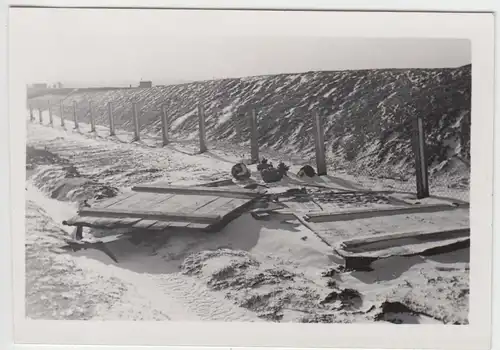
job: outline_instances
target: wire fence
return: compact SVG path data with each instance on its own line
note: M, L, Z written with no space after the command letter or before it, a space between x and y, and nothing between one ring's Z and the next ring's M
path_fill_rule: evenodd
M155 141L159 146L174 142L189 142L202 153L213 148L229 149L256 163L263 155L298 165L310 164L316 166L318 174L340 176L353 180L372 190L393 190L420 194L425 197L427 188L431 195L439 195L468 200L469 192L469 179L467 175L470 170L470 114L464 113L454 127L456 137L455 144L445 149L441 149L443 134L442 119L419 115L423 102L416 98L407 103L400 101L396 115L360 121L356 118L347 119L342 125L332 122L332 117L324 114L321 108L308 110L301 126L286 135L278 135L285 124L291 121L284 118L269 118L269 111L257 109L250 105L233 111L215 103L201 103L186 113L172 109L173 101L156 100L153 104L146 99L125 97L118 99L93 102L90 96L83 95L80 99L56 98L49 100L31 99L28 105L30 121L78 130L82 123L89 125L92 132L114 136L120 130L132 132L134 136L126 142L140 141L144 137ZM221 121L231 121L230 126L220 127ZM48 120L43 120L43 111L48 111ZM454 149L454 153L450 156L449 149ZM54 116L58 119L57 126L54 122ZM419 130L417 119L422 122Z

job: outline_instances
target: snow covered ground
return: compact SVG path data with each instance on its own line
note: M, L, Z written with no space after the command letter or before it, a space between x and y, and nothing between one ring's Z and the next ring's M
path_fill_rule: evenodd
M109 245L121 263L116 264L103 253L96 250L70 252L60 249L70 232L61 222L75 214L81 200L117 193L135 184L157 181L179 184L192 184L228 178L234 162L248 157L248 150L216 144L205 154L196 154L197 141L175 142L162 148L160 139L144 136L141 142L130 143L131 134L120 131L116 137L108 137L106 128L98 126L97 133L89 133L89 125L80 124L80 132L73 130L73 123L68 120L66 129L61 128L59 119L54 118L54 127L27 122L26 250L26 317L41 319L156 320L178 320L314 322L361 322L386 321L398 323L468 323L469 293L469 249L430 257L393 258L381 261L372 272L345 271L337 264L330 248L304 226L293 222L257 221L248 214L240 216L219 232L211 234L176 231L142 240L120 241ZM375 180L358 183L344 174L331 174L317 181L337 189L374 188ZM279 160L275 154L263 154L275 162ZM291 170L296 170L301 163L299 158ZM464 197L458 191L456 198ZM285 161L295 161L289 156Z

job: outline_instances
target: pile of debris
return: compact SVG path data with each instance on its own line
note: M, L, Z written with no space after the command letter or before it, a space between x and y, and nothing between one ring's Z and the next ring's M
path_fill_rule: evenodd
M265 158L261 158L263 159L257 165L257 170L260 174L263 182L268 183L280 182L283 178L288 176L287 174L291 167L287 165L284 162L280 161L277 167L274 167L273 163L268 161L269 160ZM251 172L245 163L241 162L236 164L232 168L231 173L234 178L239 181L249 180L251 176ZM306 165L301 168L297 174L300 177L308 176L309 177L314 177L316 174L315 170L310 165Z

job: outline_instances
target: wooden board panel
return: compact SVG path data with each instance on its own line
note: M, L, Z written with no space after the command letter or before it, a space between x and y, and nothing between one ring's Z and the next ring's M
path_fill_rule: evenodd
M239 208L248 204L260 194L250 190L236 190L230 191L230 195L238 198L230 197L225 189L216 189L216 191L198 191L198 188L183 188L168 186L169 192L172 188L177 193L151 192L142 191L129 193L102 203L97 207L85 208L79 211L79 216L70 220L72 225L109 228L116 227L130 227L143 229L160 230L169 227L196 229L204 229L211 226L215 227L224 226L224 219L230 220L230 214L234 213Z

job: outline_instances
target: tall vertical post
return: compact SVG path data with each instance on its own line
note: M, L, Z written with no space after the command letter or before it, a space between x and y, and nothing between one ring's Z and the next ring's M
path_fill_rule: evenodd
M94 132L96 131L95 126L95 122L92 105L92 101L90 99L89 101L89 114L91 126L91 131L89 132Z
M52 127L53 126L53 122L52 107L50 101L48 101L48 105L49 119L49 123Z
M135 102L133 102L132 107L133 116L134 130L134 140L132 141L139 141L140 139L140 133L138 116L137 107L137 103Z
M39 120L40 124L43 124L43 118L42 109L40 108L38 109L39 115Z
M256 110L252 109L250 116L250 136L251 156L251 160L252 164L260 162L259 161L259 151L258 138L257 123L257 119Z
M417 198L420 199L424 198L429 197L428 170L425 145L425 137L423 125L423 120L421 116L419 116L413 120L413 148L415 156L416 174Z
M109 122L110 132L110 136L114 136L115 134L114 117L113 118L112 106L111 102L108 102L108 112Z
M204 106L200 103L198 106L199 129L200 154L201 153L203 153L207 151L206 140L205 117Z
M168 136L168 126L166 106L164 105L162 105L162 116L161 114L162 128L163 146L167 145L169 143Z
M317 170L317 174L321 176L322 175L326 175L327 171L325 153L324 135L323 126L321 119L318 113L314 111L313 116L313 130L315 145L316 162Z
M30 115L30 121L33 122L34 122L35 118L33 112L33 108L31 104L29 105Z
M79 129L78 119L77 112L77 102L75 101L73 101L73 108L74 124L74 129Z
M60 110L61 126L63 127L65 126L64 111L64 105L62 99L60 102Z

